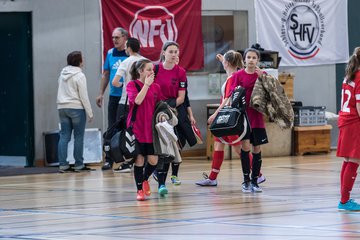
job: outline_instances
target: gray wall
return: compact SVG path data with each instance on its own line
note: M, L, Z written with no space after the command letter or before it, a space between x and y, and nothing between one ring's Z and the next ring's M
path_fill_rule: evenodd
M56 107L57 79L60 71L65 64L66 55L72 50L80 50L84 53L85 65L84 72L87 77L89 94L95 117L93 122L87 125L88 128L105 128L106 110L104 112L95 105L95 98L98 93L101 74L101 34L99 0L17 0L13 1L7 0L0 0L0 11L6 12L13 11L19 11L32 12L33 24L33 49L35 125L35 159L44 159L42 133L58 129L58 117ZM294 85L295 99L303 101L305 105L325 105L329 111L335 111L336 106L335 89L335 65L327 65L323 66L279 69L296 73ZM197 123L205 138L206 128L206 103L215 103L219 101L219 96L208 95L207 82L207 76L201 75L189 76L189 93ZM203 10L209 11L214 10L224 10L228 11L235 10L247 10L249 18L249 43L256 42L254 0L224 0L220 1L208 0L202 0ZM205 148L205 144L196 148Z

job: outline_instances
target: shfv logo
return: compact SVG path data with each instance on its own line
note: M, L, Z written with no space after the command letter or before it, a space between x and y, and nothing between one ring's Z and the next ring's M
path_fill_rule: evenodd
M281 20L282 24L281 35L282 40L287 48L290 55L297 59L306 60L315 57L320 50L325 31L324 16L321 12L320 6L313 1L310 4L310 0L292 0L294 1L285 6Z
M151 47L155 47L155 42L160 39L163 44L167 41L177 41L178 31L175 23L174 16L166 7L160 6L148 6L141 9L136 12L133 20L130 25L130 33L132 37L139 39L140 43L143 48Z

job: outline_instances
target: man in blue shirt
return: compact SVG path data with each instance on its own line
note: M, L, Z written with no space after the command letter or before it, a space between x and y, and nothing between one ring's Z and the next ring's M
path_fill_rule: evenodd
M103 72L101 81L100 88L99 96L97 96L96 101L97 106L101 108L103 104L104 93L108 85L110 85L109 97L108 106L108 128L112 126L116 121L118 116L117 112L123 89L120 87L115 87L111 84L109 84L109 81L112 81L121 62L125 60L128 57L125 51L125 44L128 37L128 33L125 29L118 27L113 30L112 37L114 48L108 50L103 68ZM102 168L104 170L112 169L113 161L106 153L105 159L105 163ZM131 172L130 171L130 166L125 165L120 168L124 168L124 172ZM121 78L120 82L123 82L123 79ZM125 168L129 170L125 171Z

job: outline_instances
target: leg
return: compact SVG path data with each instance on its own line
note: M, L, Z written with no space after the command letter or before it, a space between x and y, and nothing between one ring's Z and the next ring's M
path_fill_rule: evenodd
M73 153L75 161L75 167L76 169L80 169L84 167L85 166L83 162L84 160L83 156L84 144L84 139L86 120L86 114L84 109L72 109L71 114L72 122L74 130L74 151Z
M212 168L209 176L208 178L206 174L204 174L204 179L197 182L196 181L196 185L203 186L217 186L217 175L219 174L221 166L223 162L224 158L224 144L220 142L215 141L214 144L214 149L212 163Z
M71 120L67 115L67 109L59 109L59 117L61 126L59 143L58 144L58 155L59 165L60 171L64 170L69 169L69 163L67 160L68 143L69 143L71 136L72 128L72 124Z
M140 201L144 201L145 199L145 197L144 192L142 188L144 177L143 171L144 167L144 158L143 156L139 154L136 159L135 161L134 172L134 176L137 189L137 200Z
M243 140L242 144L241 155L241 162L244 179L244 183L242 185L242 191L246 193L249 192L251 192L250 183L250 161L249 157L250 149L250 140L248 139L244 140Z
M158 170L158 181L159 189L158 191L161 196L163 196L168 193L168 191L165 185L167 173L169 169L170 165L170 163L164 163L162 169Z
M158 156L154 155L147 155L147 162L145 165L144 173L143 190L145 194L145 195L149 196L151 195L151 191L150 186L148 180L149 178L156 168L158 160Z
M121 97L109 96L108 109L108 129L116 122L117 118L118 107L120 98ZM102 166L102 170L107 170L112 168L113 162L110 155L106 152L105 153L105 162L103 168Z
M350 193L352 190L357 174L357 170L359 166L360 160L358 159L349 159L349 161L344 171L342 182L343 180L343 185L341 191L341 203L345 204L345 203L349 201L350 197Z
M262 190L258 185L258 180L262 163L261 152L260 146L254 146L253 158L252 165L251 184L253 193L254 192L261 192Z
M181 182L178 178L178 173L180 165L180 163L176 163L172 162L171 165L172 169L171 182L175 185L180 185L181 183Z

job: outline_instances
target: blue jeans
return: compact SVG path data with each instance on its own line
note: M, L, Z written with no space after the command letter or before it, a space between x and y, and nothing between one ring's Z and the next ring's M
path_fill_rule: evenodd
M58 147L58 157L60 169L66 169L69 167L69 163L67 160L68 144L71 138L71 134L74 129L74 150L73 154L75 161L75 168L81 168L84 166L83 161L84 138L86 121L86 114L84 109L59 109L59 115L61 127L60 136Z

